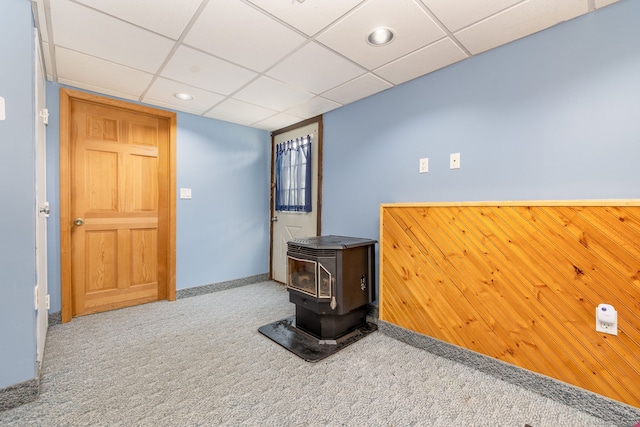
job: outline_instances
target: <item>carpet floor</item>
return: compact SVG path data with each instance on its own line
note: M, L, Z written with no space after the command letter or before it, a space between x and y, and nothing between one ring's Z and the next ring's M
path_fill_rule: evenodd
M316 364L306 362L259 333L258 327L294 314L295 308L288 300L286 288L271 282L265 282L170 302L160 302L76 318L69 322L49 328L41 381L41 392L36 401L0 413L0 426L526 426L604 426L603 420L465 366L408 345L377 331Z

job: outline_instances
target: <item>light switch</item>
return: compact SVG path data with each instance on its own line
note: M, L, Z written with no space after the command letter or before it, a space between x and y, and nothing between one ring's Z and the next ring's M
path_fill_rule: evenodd
M192 192L191 188L180 188L180 199L191 199L192 197Z
M0 97L0 121L6 120L4 119L6 118L5 111L5 99L2 97Z

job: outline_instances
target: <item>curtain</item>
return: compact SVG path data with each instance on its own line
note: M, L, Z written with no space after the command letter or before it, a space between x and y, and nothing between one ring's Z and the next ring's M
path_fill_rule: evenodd
M281 143L276 145L275 176L275 207L276 211L303 212L311 212L312 207L311 204L311 135Z

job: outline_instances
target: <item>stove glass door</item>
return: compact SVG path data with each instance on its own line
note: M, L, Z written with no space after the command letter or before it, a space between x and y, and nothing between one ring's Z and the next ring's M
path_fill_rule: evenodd
M299 259L288 256L288 287L313 296L317 297L316 276L317 263L314 261Z

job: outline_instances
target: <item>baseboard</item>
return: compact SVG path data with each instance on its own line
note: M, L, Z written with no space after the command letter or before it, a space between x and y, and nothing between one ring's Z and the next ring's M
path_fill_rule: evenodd
M62 323L62 317L61 312L56 312L54 313L49 313L48 318L48 326L52 326L57 325Z
M268 281L269 277L268 273L227 281L202 286L183 289L176 291L176 299L180 299L190 297L211 293L257 283Z
M408 330L384 321L378 320L378 328L382 333L414 347L422 349L441 357L458 362L504 381L524 388L546 397L594 416L614 425L635 425L640 419L640 408L636 408L600 395L557 380L484 355L413 331Z
M40 363L37 363L36 377L30 380L0 389L0 412L14 408L33 401L37 398L40 392Z

